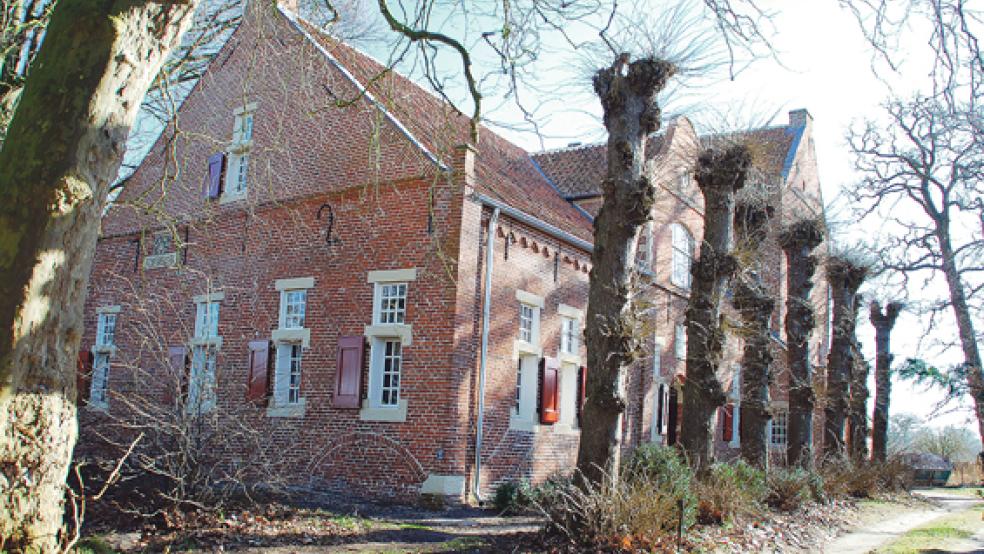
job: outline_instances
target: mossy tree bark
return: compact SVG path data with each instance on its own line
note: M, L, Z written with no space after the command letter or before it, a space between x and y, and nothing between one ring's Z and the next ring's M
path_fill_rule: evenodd
M843 456L845 452L845 423L848 416L852 368L855 364L856 324L855 297L867 274L867 267L844 257L834 256L826 262L826 275L832 293L834 318L831 348L828 357L823 449L827 456Z
M900 303L890 302L883 311L878 301L873 301L870 306L870 320L876 331L876 351L875 402L872 423L872 461L883 462L887 459L887 453L889 414L891 387L891 365L893 358L891 351L890 338L891 333L902 307Z
M770 324L775 305L775 300L763 283L760 276L764 270L761 246L768 234L769 222L775 208L739 202L735 210L736 250L740 259L747 260L743 269L738 275L733 304L741 316L744 342L741 370L741 397L739 422L741 441L741 457L751 465L764 469L768 468L769 452L768 424L772 417L770 406L770 389L773 378L770 366L773 360Z
M812 467L814 463L813 446L813 420L815 401L815 393L813 387L813 373L809 350L809 339L815 326L815 316L810 299L817 259L811 252L823 241L823 228L821 222L814 220L799 220L783 230L780 236L780 244L787 259L787 311L785 319L788 365L790 374L789 395L789 408L787 426L787 458L789 463L804 467Z
M746 147L737 145L722 149L707 149L697 159L696 180L704 198L704 232L699 254L693 269L693 281L686 317L687 346L686 361L686 379L683 386L683 419L681 427L681 444L692 466L700 472L714 461L714 426L716 410L726 403L726 395L717 374L721 361L726 337L722 325L721 309L723 297L738 266L734 254L734 221L736 192L743 187L751 162L751 155Z
M607 175L602 184L603 204L595 221L594 244L585 335L588 361L588 378L577 466L580 478L589 483L600 483L606 474L611 478L617 474L619 445L618 424L625 407L624 391L618 390L619 376L633 360L636 340L632 314L632 281L637 237L641 227L650 216L655 192L646 172L645 144L647 136L658 129L661 115L655 97L676 70L670 62L649 58L630 61L629 54L622 54L610 67L598 71L593 80L594 88L602 103L605 124L609 134L607 154Z
M0 351L0 509L0 533L6 550L52 552L59 548L66 477L76 436L76 358L82 332L82 311L99 225L109 187L118 172L127 135L143 96L191 19L196 2L168 3L98 0L63 0L54 10L43 44L31 70L0 155Z

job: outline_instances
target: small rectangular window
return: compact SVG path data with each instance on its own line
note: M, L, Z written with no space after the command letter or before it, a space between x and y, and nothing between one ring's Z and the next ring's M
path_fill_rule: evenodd
M199 339L208 339L218 337L219 302L215 301L211 302L198 302L196 309L195 338Z
M774 409L771 421L770 444L774 447L784 447L787 443L788 419L788 411L785 409Z
M563 317L562 320L561 347L562 352L570 354L577 354L579 349L579 331L576 318Z
M188 391L188 410L193 413L202 413L210 411L215 404L216 362L217 350L212 346L196 346L193 352Z
M117 314L113 313L101 313L98 315L97 330L96 345L100 347L112 347L115 343L115 331Z
M108 352L100 352L95 355L91 381L89 401L94 404L105 406L107 403L108 389L108 377L110 361L110 357Z
M523 373L522 368L522 358L520 358L517 363L516 382L514 400L514 409L516 414L519 415L520 413L521 402L522 380Z
M535 313L534 309L532 306L525 304L520 304L520 326L519 339L524 342L529 343L533 343L533 333Z
M401 370L402 354L401 342L397 340L386 340L384 346L381 377L381 397L380 404L383 406L397 406L399 402L400 370Z
M300 344L292 344L288 346L289 350L289 368L287 398L287 403L292 404L298 403L300 399L302 348Z
M307 290L288 290L283 292L282 297L282 328L287 329L297 329L304 328L305 324L306 302L306 298Z
M685 325L681 324L677 324L675 328L675 338L674 342L675 350L675 355L678 360L685 360L687 355L687 334Z
M386 283L378 285L379 310L378 312L379 316L378 323L383 324L403 324L405 320L407 288L407 283Z

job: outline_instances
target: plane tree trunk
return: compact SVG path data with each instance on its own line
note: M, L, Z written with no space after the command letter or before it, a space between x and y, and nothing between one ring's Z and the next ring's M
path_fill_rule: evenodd
M578 474L584 481L597 484L606 476L617 476L619 447L618 424L625 407L624 393L618 389L619 376L633 360L637 340L632 314L632 279L637 238L640 228L650 216L655 190L647 175L645 151L646 137L660 127L660 112L655 97L676 70L672 63L647 57L630 62L629 54L622 54L610 67L597 71L593 81L594 89L602 103L605 125L609 134L607 152L607 174L602 184L603 204L594 223L594 244L585 335L588 361L586 396L577 465Z
M773 378L770 366L773 360L770 323L775 304L775 300L763 283L760 276L764 271L761 246L768 233L768 223L774 212L772 207L739 202L735 211L736 254L747 262L738 275L733 304L738 311L742 320L741 336L744 340L741 370L741 395L739 424L741 440L741 457L754 466L764 469L768 468L769 450L768 424L772 417L770 406L770 389Z
M787 426L787 458L789 463L805 467L813 467L813 419L815 400L813 385L813 374L809 350L809 339L815 326L815 315L810 299L817 259L811 252L823 241L823 229L821 223L815 220L801 220L791 225L781 233L780 242L787 260L787 311L785 319L787 351L790 377L789 392L789 408Z
M55 552L60 548L65 482L76 437L76 360L82 330L82 310L100 222L109 187L118 172L127 135L143 96L190 21L196 0L180 3L154 3L101 0L65 0L56 6L0 153L0 411L0 535L7 551Z
M848 416L852 368L855 364L856 324L857 313L855 300L857 293L867 274L867 267L845 257L833 256L826 263L826 274L832 295L833 325L831 346L828 358L823 448L825 455L839 457L845 455L845 423Z
M693 268L693 281L686 317L687 344L686 363L686 379L683 388L683 418L681 430L681 444L692 466L702 472L713 461L714 417L718 408L725 404L726 396L717 374L721 361L725 339L721 318L722 299L738 266L734 254L734 221L736 192L743 187L751 162L751 155L746 147L737 145L722 149L707 149L698 157L695 179L704 197L704 232L698 258Z
M890 336L902 306L896 302L890 302L883 311L878 301L873 301L870 306L870 320L876 331L876 378L875 403L873 415L872 452L872 461L883 462L887 460L887 452L890 397L891 391L891 365L893 357L891 353Z

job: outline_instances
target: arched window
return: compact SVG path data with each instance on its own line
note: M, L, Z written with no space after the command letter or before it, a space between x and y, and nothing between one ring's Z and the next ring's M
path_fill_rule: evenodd
M694 241L693 237L687 229L679 224L672 224L672 264L671 283L682 288L689 289L691 285L691 267L694 251Z

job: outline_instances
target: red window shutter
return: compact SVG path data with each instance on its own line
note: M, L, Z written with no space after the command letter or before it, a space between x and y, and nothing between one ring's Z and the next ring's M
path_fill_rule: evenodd
M209 171L208 180L205 187L204 196L210 199L218 198L220 196L226 158L224 153L216 153L209 157L208 161Z
M267 396L269 379L269 351L270 353L269 341L265 340L250 341L248 345L249 349L249 368L248 381L246 395L246 400L262 400Z
M88 401L91 390L91 379L93 370L94 356L92 352L88 350L80 350L78 354L77 375L77 405Z
M556 423L559 419L559 378L560 368L559 361L555 358L542 358L540 363L541 379L542 385L540 389L540 422L544 424L551 424Z
M338 352L337 356L335 389L333 397L333 408L356 409L360 408L362 367L364 357L365 343L363 336L348 336L339 338Z
M721 408L722 435L721 439L725 442L731 442L733 434L734 412L734 404L729 403Z
M163 398L166 405L172 405L175 401L175 391L177 385L183 392L185 385L185 378L188 368L188 361L187 350L185 346L171 346L168 350L168 356L170 368L166 373L163 384L164 388Z

